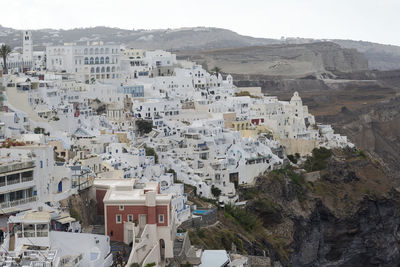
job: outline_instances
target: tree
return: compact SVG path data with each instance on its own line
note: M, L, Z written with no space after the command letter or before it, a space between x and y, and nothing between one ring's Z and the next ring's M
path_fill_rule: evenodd
M222 71L221 68L220 68L216 66L212 69L210 70L218 77L220 72Z
M213 185L211 189L211 191L214 196L214 197L218 198L221 194L221 190Z
M137 120L136 123L136 125L140 134L142 135L148 133L152 131L153 123L151 120Z
M0 48L0 55L3 59L3 61L4 73L6 74L8 73L7 68L7 59L8 55L12 52L11 48L7 45L3 44Z

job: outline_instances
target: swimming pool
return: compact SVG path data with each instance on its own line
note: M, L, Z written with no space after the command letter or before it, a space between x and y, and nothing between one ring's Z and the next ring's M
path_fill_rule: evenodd
M194 210L192 213L192 214L197 215L204 215L210 212L210 210Z

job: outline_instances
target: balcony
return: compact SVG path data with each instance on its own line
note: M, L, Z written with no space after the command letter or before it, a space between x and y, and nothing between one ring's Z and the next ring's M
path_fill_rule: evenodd
M3 173L16 171L29 168L34 168L34 161L29 161L27 162L22 162L0 166L0 173Z
M29 203L34 202L37 200L36 196L35 196L27 198L18 200L17 200L6 202L0 203L0 209L4 209L14 207L25 204Z

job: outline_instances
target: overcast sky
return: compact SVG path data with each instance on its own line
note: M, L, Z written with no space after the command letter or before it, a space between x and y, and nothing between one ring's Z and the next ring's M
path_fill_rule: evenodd
M241 34L257 37L278 38L282 36L291 37L300 37L362 40L390 44L400 45L400 36L398 28L400 24L400 0L195 0L106 0L1 0L8 2L1 6L0 25L7 27L11 27L19 29L39 29L43 28L68 29L80 27L106 26L133 29L177 28L182 27L205 26L225 28L235 31Z

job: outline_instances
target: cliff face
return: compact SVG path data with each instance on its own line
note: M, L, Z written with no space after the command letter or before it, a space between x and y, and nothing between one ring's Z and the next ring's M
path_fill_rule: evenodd
M301 175L292 170L279 171L278 175L274 172L258 179L257 183L260 193L248 201L248 208L257 214L263 221L263 225L272 235L274 240L283 240L283 250L278 249L272 245L269 252L273 261L278 261L287 266L396 266L400 260L399 240L400 236L399 227L400 222L399 205L399 193L393 189L390 180L381 166L362 152L335 151L333 155L327 162L326 168L320 171L321 179L313 182L307 182L307 174ZM269 210L264 207L260 207L259 202L267 200L273 203L273 209Z
M301 44L288 44L257 46L218 50L183 53L179 53L180 58L188 58L207 66L211 69L215 66L219 67L226 73L236 74L261 75L269 75L283 77L302 77L310 75L318 76L325 75L330 75L330 71L349 72L364 70L368 69L368 62L364 55L358 52L354 49L343 49L339 45L328 42L319 42L321 43Z
M379 200L365 198L361 203L357 212L347 217L342 218L334 215L322 202L318 202L313 212L310 217L295 219L294 252L292 256L292 266L394 266L400 261L399 244L399 217L397 204L387 199Z
M316 153L305 162L299 164L310 172L305 173L297 168L288 166L282 169L273 171L257 178L255 187L239 187L240 200L246 200L246 206L241 208L229 206L219 210L218 223L204 228L189 230L191 243L210 249L222 249L230 250L234 247L235 251L271 262L271 265L256 265L260 266L276 266L315 267L324 266L328 267L345 266L359 267L372 266L397 266L400 261L400 213L400 193L394 188L383 166L364 152L345 149L346 150L323 151ZM320 176L318 180L310 179L315 173L309 174L317 167Z

